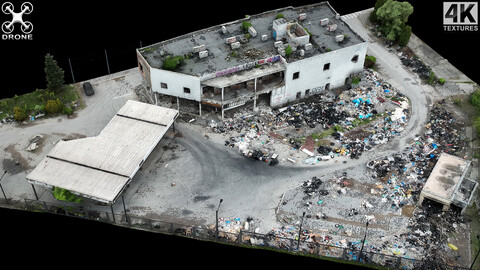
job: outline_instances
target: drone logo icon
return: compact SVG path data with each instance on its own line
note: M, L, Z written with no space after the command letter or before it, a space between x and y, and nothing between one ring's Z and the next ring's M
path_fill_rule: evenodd
M28 21L23 21L23 14L30 14L33 10L33 5L29 2L24 2L21 6L21 11L18 13L14 12L14 8L13 4L9 2L2 3L1 9L4 14L12 14L12 21L5 21L2 25L2 30L5 34L9 34L13 32L14 28L14 24L19 23L21 26L21 31L25 34L30 34L33 30L33 24Z

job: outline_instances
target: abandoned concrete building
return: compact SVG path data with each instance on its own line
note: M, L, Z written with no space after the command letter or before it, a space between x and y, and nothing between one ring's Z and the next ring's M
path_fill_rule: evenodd
M344 86L352 74L362 71L368 43L354 31L326 1L320 3L298 7L290 7L269 11L225 24L211 27L138 49L137 56L139 69L155 98L158 94L167 95L177 99L184 99L197 102L201 116L202 105L211 106L221 109L223 117L226 110L253 103L253 108L256 109L257 99L264 99L270 107L278 107L324 90Z
M466 176L470 166L471 161L460 158L446 153L442 153L425 184L420 194L418 204L421 205L425 198L434 201L443 205L443 210L446 211L453 205L459 207L463 212L470 202L472 198L477 185L476 181L470 179Z

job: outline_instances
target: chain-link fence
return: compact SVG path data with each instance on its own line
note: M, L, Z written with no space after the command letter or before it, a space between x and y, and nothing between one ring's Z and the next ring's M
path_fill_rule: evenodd
M365 250L359 258L360 251L356 249L323 244L312 241L306 241L303 239L280 237L273 234L261 234L248 231L228 232L191 225L179 224L129 215L114 213L113 211L109 212L90 211L82 206L74 205L62 205L33 200L25 199L24 209L29 210L42 211L88 219L120 225L137 229L141 229L154 232L184 236L196 239L214 241L247 246L255 246L272 249L289 251L295 253L303 253L317 256L320 258L327 258L337 260L341 262L353 261L373 266L380 266L395 269L455 270L468 269L463 267L442 264L437 262L417 260L408 258L372 252L365 252Z

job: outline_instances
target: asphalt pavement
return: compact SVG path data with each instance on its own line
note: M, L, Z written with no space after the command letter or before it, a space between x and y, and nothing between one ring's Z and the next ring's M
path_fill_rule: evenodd
M284 193L288 190L299 186L308 178L330 174L343 170L353 170L357 166L365 166L367 161L394 153L405 146L420 130L427 119L429 106L439 94L432 86L423 84L417 75L403 67L398 56L376 40L362 22L369 13L360 12L346 20L359 34L369 41L368 54L376 56L378 69L385 79L410 98L411 104L411 117L406 128L397 139L387 145L381 146L355 160L339 158L316 166L291 165L285 164L274 166L244 158L238 151L224 146L222 141L213 134L207 134L198 126L180 122L175 124L176 132L169 131L132 181L124 197L127 210L130 214L180 223L204 225L214 224L215 219L215 211L223 198L219 213L220 217L245 219L251 216L259 221L257 225L263 233L281 225L277 220L276 209ZM78 112L74 118L68 120L64 115L56 118L39 119L32 123L19 127L14 124L3 125L0 129L1 154L8 160L19 160L24 169L16 174L7 174L2 181L2 185L8 197L14 200L31 199L35 198L32 188L25 180L25 176L53 147L56 141L72 134L79 136L96 136L127 99L137 99L133 89L142 86L142 80L137 68L91 80L96 90L96 95L89 97L83 96L87 106ZM41 151L33 153L25 151L29 139L38 134L43 134L45 138ZM55 201L47 189L36 187L41 200ZM118 202L114 206L115 212L122 213L123 205ZM110 211L107 207L94 206L105 211ZM3 161L3 169L10 163ZM299 217L303 209L298 209Z

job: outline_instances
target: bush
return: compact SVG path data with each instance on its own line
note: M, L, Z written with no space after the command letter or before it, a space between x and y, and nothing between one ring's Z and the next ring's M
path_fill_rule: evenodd
M365 58L364 66L367 68L370 68L374 66L376 62L376 58L373 56L367 55Z
M276 16L276 19L284 18L284 15L280 13L281 14L277 14Z
M291 55L292 53L292 49L290 45L288 45L285 49L285 53L287 57Z
M474 127L476 130L478 135L479 133L480 135L480 116L476 118L474 122Z
M253 25L249 22L244 21L241 26L241 27L244 31L246 33L248 32L248 28Z
M67 115L68 116L72 115L74 111L70 106L64 106L63 110L63 114Z
M471 94L470 101L472 104L480 109L480 89L477 89L476 91Z
M25 120L27 118L27 114L25 110L23 108L19 107L14 107L14 118L15 120L20 122Z
M163 61L162 69L168 70L172 71L176 69L184 60L183 56L167 56L164 62Z
M49 114L54 114L61 113L63 110L64 106L62 102L57 98L56 100L48 100L45 106L45 112Z
M441 84L444 84L445 83L445 79L443 78L439 78L438 82Z
M60 200L70 202L80 203L84 200L80 197L77 197L76 195L72 193L68 190L62 188L56 187L54 187L52 191L53 196L58 200Z

